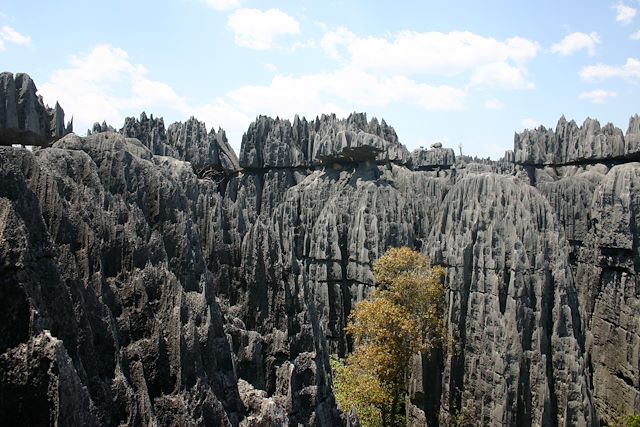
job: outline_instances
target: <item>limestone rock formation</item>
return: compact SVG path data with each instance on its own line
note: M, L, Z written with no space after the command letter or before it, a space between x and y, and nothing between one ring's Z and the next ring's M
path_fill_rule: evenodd
M563 227L564 234L571 246L572 252L572 262L575 261L575 253L589 233L589 214L594 193L609 170L607 166L600 164L581 166L568 166L538 169L535 174L536 187L548 200L551 204L559 222Z
M195 217L195 201L188 196L198 182L190 167L177 160L156 158L136 140L128 140L115 133L102 133L82 139L72 134L55 143L54 147L32 154L26 150L4 148L2 153L0 201L2 245L0 251L3 267L2 281L3 303L15 309L5 313L4 325L20 325L20 332L7 332L12 339L2 339L6 367L18 345L33 353L33 360L40 360L49 347L32 347L31 341L47 330L63 344L72 362L64 362L65 369L38 371L38 366L16 367L23 376L36 376L50 382L79 382L84 393L60 392L56 400L61 407L85 405L91 418L101 425L198 424L226 425L236 422L244 410L236 388L236 378L211 275L203 258ZM30 381L2 382L14 393L24 396L28 406L18 407L3 399L1 412L19 417L45 403L51 398L32 394ZM57 349L52 363L60 364L65 355Z
M244 137L240 157L240 167L251 169L285 167L313 167L335 163L392 162L398 164L406 164L410 157L409 152L398 140L394 129L383 121L379 123L375 118L368 122L365 114L352 113L347 119L339 119L334 115L324 115L309 122L296 116L292 124L289 120L273 119L262 116L252 123Z
M87 129L87 135L97 134L103 132L115 132L116 130L114 127L106 123L106 121L101 122L103 123L95 122L94 123L91 129Z
M40 334L0 355L0 390L2 394L2 407L3 423L9 425L95 425L99 423L95 407L86 388L79 377L62 341L52 336L49 331L43 330Z
M640 368L638 356L639 182L640 118L632 117L627 132L588 119L581 127L562 118L555 132L542 128L515 135L514 150L498 161L459 156L439 145L410 154L387 123L355 113L343 120L327 114L313 120L258 117L244 135L238 160L222 130L209 130L195 118L165 127L164 120L143 114L138 119L128 118L119 133L103 123L85 138L70 134L40 151L0 146L0 415L11 423L74 425L356 425L358 416L339 414L332 395L328 354L347 355L352 344L342 331L353 305L373 291L372 263L390 247L407 245L421 250L447 269L448 315L451 346L427 359L415 358L407 414L412 425L445 425L456 422L490 425L596 425L626 412L640 412ZM45 114L30 79L1 74L0 127L41 136L62 129L62 109Z
M450 313L449 326L454 343L444 362L441 421L449 422L451 417L459 417L484 425L591 425L596 422L588 387L583 335L576 292L567 255L567 244L556 222L550 205L538 191L511 177L501 177L495 174L480 174L462 179L447 194L429 239L434 245L430 250L433 260L447 268Z
M37 89L34 82L27 74L21 73L14 74L3 71L0 75L0 144L5 145L19 144L24 145L46 145L72 131L72 126L70 122L65 128L64 119L64 112L57 102L53 109L45 105L41 97L37 95Z
M529 182L541 191L549 201L570 246L570 264L574 273L582 321L585 326L585 349L592 381L593 399L599 417L607 423L625 414L640 412L640 360L634 355L638 353L637 322L639 315L635 288L640 265L637 254L636 197L640 166L637 162L640 119L636 114L630 120L626 134L609 124L601 128L597 121L587 119L581 128L561 117L555 134L543 128L516 135L515 142L517 168L526 173Z
M638 143L638 119L637 115L630 120L629 132L630 142L626 142L622 131L611 124L601 127L597 120L587 118L580 127L573 121L568 122L563 116L558 122L555 132L542 126L537 129L524 131L516 135L514 140L515 162L520 164L537 165L559 165L584 162L594 162L606 160L618 160L630 157L637 157L640 150Z
M449 148L442 148L442 146L439 142L438 145L434 144L431 149L426 150L424 149L420 149L414 150L411 154L412 166L414 170L448 169L455 164L455 155L453 149Z
M640 220L640 162L614 166L595 191L590 209L590 229L578 258L577 281L580 285L582 312L588 327L587 343L593 372L594 399L600 414L611 421L622 413L640 412L640 360L638 356L640 349L640 246L638 242L638 224Z
M150 118L144 111L137 120L135 117L127 117L123 126L120 133L129 138L133 138L137 139L145 145L153 154L160 155L167 155L166 138L166 131L163 117L155 118L151 114Z
M164 119L160 118L149 117L143 112L139 120L132 117L126 118L124 126L120 131L124 136L139 139L153 154L167 156L190 162L196 171L200 172L224 170L233 172L239 169L237 157L235 153L228 143L225 132L220 128L217 133L213 128L207 133L205 124L192 117L185 123L174 123L165 131Z
M198 179L190 164L170 157L153 155L141 142L110 131L81 138L71 134L55 143L52 148L35 153L9 148L2 152L2 191L3 243L0 253L3 264L3 301L17 309L7 312L0 351L10 350L47 329L64 342L78 376L96 410L90 415L105 425L126 423L131 425L168 424L237 425L253 407L246 407L239 394L238 378L247 378L276 396L276 414L287 413L292 423L332 425L340 421L330 390L326 353L315 353L321 339L320 331L312 332L312 319L300 318L299 345L290 344L285 329L262 335L246 329L230 309L220 310L217 300L248 282L219 283L239 259L240 239L230 246L224 235L235 230L221 228L228 220L217 182ZM24 409L6 404L0 411L19 417ZM308 302L301 296L297 303L306 317ZM45 287L40 275L60 278ZM51 265L49 273L41 264L42 252ZM70 394L62 396L72 404L81 397ZM58 381L56 371L47 373L47 381ZM255 350L245 357L246 345ZM28 396L25 387L15 391ZM219 229L214 228L218 218L222 223Z

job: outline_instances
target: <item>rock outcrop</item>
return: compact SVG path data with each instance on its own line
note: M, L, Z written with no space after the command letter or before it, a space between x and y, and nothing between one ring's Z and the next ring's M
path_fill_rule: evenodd
M628 161L632 159L637 159L640 154L640 118L636 114L630 121L628 134L626 138L621 130L611 124L601 127L597 120L587 118L580 127L573 120L569 122L563 116L558 122L555 132L542 126L537 129L524 131L520 134L516 133L514 140L515 163L530 165L559 165L602 162L607 161Z
M422 149L422 148L414 150L411 154L411 165L414 170L450 169L455 163L455 154L452 148L442 148L441 142L433 145L430 149Z
M160 118L149 117L143 112L139 120L132 117L125 118L125 123L120 132L127 137L139 139L153 154L171 157L190 162L196 171L203 173L210 171L226 171L233 172L239 169L238 159L235 153L228 143L225 132L220 128L217 133L213 128L207 133L205 124L192 117L185 123L178 122L171 125L168 130L165 130L164 120Z
M244 137L240 157L240 166L247 169L294 167L303 168L315 167L337 163L387 163L406 164L410 158L409 152L398 140L395 130L383 121L379 123L375 118L368 122L365 114L352 113L347 119L339 119L334 115L324 115L311 121L296 116L292 124L289 120L273 119L262 116L252 123Z
M0 75L0 144L5 145L30 145L41 146L46 145L72 131L72 121L65 126L64 119L64 111L57 102L53 109L45 105L41 96L37 96L37 89L34 82L27 74L17 73L14 78L13 73L3 72Z
M91 424L109 425L192 424L223 425L237 423L243 412L221 312L216 302L214 283L203 256L195 214L198 200L189 198L199 183L188 164L170 158L154 157L138 140L126 139L116 133L102 133L82 139L72 134L56 142L53 147L33 154L26 150L2 148L0 201L2 279L3 305L16 308L5 312L4 325L20 325L20 332L9 332L11 339L2 338L5 368L19 360L16 352L31 352L33 362L48 356L56 369L29 363L11 366L12 378L2 382L2 395L23 396L21 407L3 399L1 413L18 419L50 401L62 408L84 406ZM33 380L58 384L69 383L77 393L61 389L56 397L34 394ZM74 425L66 411L52 412L51 424ZM40 347L37 340L47 329L58 341Z

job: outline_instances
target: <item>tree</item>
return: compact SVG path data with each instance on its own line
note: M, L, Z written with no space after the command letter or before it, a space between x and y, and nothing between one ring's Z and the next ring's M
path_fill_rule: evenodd
M354 351L346 360L342 377L370 378L369 384L365 381L353 381L345 392L355 396L363 393L364 386L371 388L371 379L375 379L377 399L373 399L379 411L380 425L396 427L402 408L401 403L406 392L410 371L410 361L414 354L425 354L442 345L446 335L444 290L441 283L445 271L440 267L431 268L427 257L406 247L391 249L373 264L376 287L371 298L358 303L351 314L346 330L354 340ZM351 403L360 411L356 401Z
M333 389L336 400L345 412L349 412L352 407L356 409L360 425L370 427L382 427L382 417L381 409L391 405L391 397L388 392L382 385L376 376L362 368L357 360L351 357L347 360L348 364L332 356L330 360L331 369L333 374Z

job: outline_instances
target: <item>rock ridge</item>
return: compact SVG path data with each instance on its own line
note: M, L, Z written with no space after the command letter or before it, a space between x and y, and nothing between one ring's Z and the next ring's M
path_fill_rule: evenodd
M126 118L123 126L119 131L125 136L138 139L155 155L167 156L190 162L196 171L201 173L211 170L215 171L222 170L232 172L239 169L238 158L228 142L224 130L220 129L216 132L213 128L207 133L206 124L192 117L184 123L178 122L172 124L166 130L163 118L148 117L143 111L139 119L131 117Z
M410 155L404 146L400 144L394 129L386 124L384 120L380 122L374 118L368 122L365 114L353 113L346 119L338 119L335 114L322 116L311 121L295 116L293 123L288 120L276 119L260 116L249 127L243 138L240 156L240 166L244 168L291 167L310 167L334 163L389 162L405 164L409 161Z
M640 151L640 117L636 114L630 118L629 125L626 135L621 130L610 123L602 127L596 119L587 118L580 127L573 120L567 121L563 115L559 120L554 131L541 125L537 129L527 130L515 134L514 141L515 163L523 165L548 166L559 166L563 165L605 163L609 161L621 162L638 160Z

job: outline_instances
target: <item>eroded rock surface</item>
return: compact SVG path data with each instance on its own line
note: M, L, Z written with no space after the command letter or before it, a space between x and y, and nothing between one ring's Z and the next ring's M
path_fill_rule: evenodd
M139 120L132 117L126 117L124 127L119 131L125 136L138 139L154 154L171 157L190 162L196 171L200 172L208 170L220 170L235 171L239 168L237 156L228 143L224 130L220 129L216 132L213 128L208 132L204 123L192 117L184 123L178 122L172 124L166 131L163 118L147 117L146 113L142 113Z
M285 167L304 168L337 163L392 162L398 164L406 164L410 157L408 150L399 142L394 129L383 121L379 122L374 118L368 122L365 114L353 113L346 119L339 119L334 115L324 115L311 121L296 116L292 124L289 120L274 119L262 116L252 123L244 137L240 157L240 164L243 168L252 169Z
M640 118L636 115L630 118L627 134L609 124L601 128L596 120L587 119L582 127L561 118L555 132L541 128L515 136L515 161L523 164L515 166L549 201L570 247L570 263L573 271L580 304L580 313L585 330L586 353L593 392L593 399L599 417L607 423L626 414L640 412L640 360L637 356L638 352L637 320L640 316L637 298L637 277L640 266L638 262L637 189L639 185L640 164L636 163L640 131Z
M558 121L555 131L542 127L532 130L526 130L516 135L514 140L515 162L519 164L540 165L561 165L573 163L593 162L605 160L621 160L625 158L637 158L640 148L638 135L640 134L638 130L640 118L636 115L631 118L626 138L622 131L611 124L602 127L596 119L587 118L582 126L578 126L575 121L568 121L563 117Z
M244 410L236 388L236 379L211 274L203 257L195 213L195 201L188 196L199 184L189 165L174 159L155 157L137 140L128 140L116 133L102 133L83 139L72 134L54 144L52 148L32 154L26 150L3 148L1 170L3 182L0 201L2 222L0 258L3 262L2 287L5 303L20 309L8 315L7 323L22 324L24 329L3 346L9 351L15 345L26 345L46 329L63 344L72 361L65 373L49 370L41 374L49 381L67 381L67 371L77 375L94 408L91 414L102 425L197 424L225 425L237 422ZM59 394L60 405L79 405L80 394ZM8 405L1 412L12 411ZM33 405L43 403L34 398Z
M589 393L577 296L567 256L567 245L549 204L539 192L512 177L503 177L493 174L480 174L460 180L447 194L429 239L434 245L430 250L433 260L448 268L447 285L449 292L449 327L454 343L444 362L441 421L449 422L452 416L486 425L590 425L596 422Z
M610 420L623 413L640 412L640 282L640 249L638 243L638 224L640 220L640 163L630 163L613 167L596 190L590 210L590 230L578 258L577 279L580 286L582 311L588 326L587 342L592 368L594 396L599 413Z
M410 155L389 125L356 113L343 120L328 114L314 120L258 118L246 131L238 160L221 130L213 131L195 119L169 126L154 116L127 119L119 133L102 124L90 137L66 136L49 148L35 152L0 147L0 413L8 419L60 425L344 425L348 418L338 412L332 393L328 354L347 355L352 345L342 331L353 305L373 290L372 263L390 247L407 245L421 250L446 267L451 347L427 360L414 360L408 421L432 425L462 422L491 425L592 425L639 408L637 269L638 163L632 163L640 140L640 118L632 117L627 133L589 120L581 127L562 119L554 133L543 128L517 135L514 150L498 161L454 156L453 150L438 146ZM15 123L5 101L4 126Z
M55 108L50 108L44 104L42 97L37 95L37 89L35 83L27 74L21 73L14 74L3 71L0 75L0 141L4 145L11 145L15 144L40 146L48 144L73 130L71 121L65 127L64 118L64 111L56 101Z
M455 154L452 148L442 148L442 143L437 143L429 149L419 149L415 150L411 153L412 167L415 170L449 169L453 165L455 164Z

